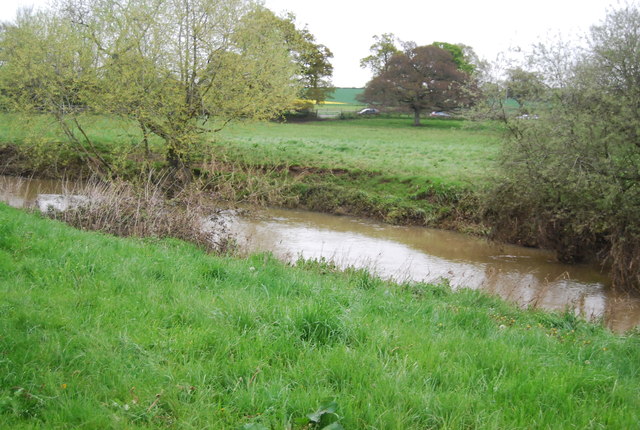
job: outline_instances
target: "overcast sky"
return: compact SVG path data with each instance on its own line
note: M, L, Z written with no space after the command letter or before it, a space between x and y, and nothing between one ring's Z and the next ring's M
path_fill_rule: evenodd
M546 40L560 34L567 38L584 33L593 25L603 19L609 6L616 4L616 0L440 0L400 0L396 1L354 0L264 0L265 6L279 14L285 11L294 12L300 27L306 24L319 43L329 47L334 54L334 85L340 87L362 87L370 78L369 72L359 68L359 60L368 55L375 34L393 33L401 39L423 45L438 41L453 43L463 43L472 47L483 58L493 62L499 53L515 47L527 48L539 40ZM40 6L47 4L47 0L0 0L0 20L5 21L14 19L17 8L31 5Z

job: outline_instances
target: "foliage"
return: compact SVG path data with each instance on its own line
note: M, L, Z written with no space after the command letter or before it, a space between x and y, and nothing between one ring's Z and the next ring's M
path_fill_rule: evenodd
M477 56L471 47L461 44L453 44L445 42L433 42L433 45L450 52L459 70L471 75L475 72L478 67L478 63L479 61Z
M15 24L5 24L0 36L0 92L5 108L12 111L36 113L48 112L57 122L65 136L88 167L96 172L110 169L110 165L104 159L84 132L78 121L78 115L87 104L87 93L96 85L97 71L93 66L94 60L87 41L74 30L71 23L57 16L23 10L18 13Z
M533 103L540 102L545 90L545 85L542 79L538 73L517 67L507 71L506 88L506 97L515 100L520 106L522 114L524 112L526 103Z
M316 43L315 37L306 27L301 29L296 28L294 14L289 14L285 17L279 17L267 9L263 9L259 12L264 15L269 22L281 32L291 55L298 68L297 72L301 90L300 98L318 103L325 101L334 90L331 81L333 67L330 61L334 54L324 45Z
M540 47L534 63L548 85L542 96L537 81L520 93L538 98L537 108L533 112L540 118L535 120L507 119L511 137L505 149L502 176L495 188L488 216L494 224L499 237L531 244L537 244L556 249L561 260L576 261L597 257L612 267L614 285L618 287L640 289L640 154L640 110L640 12L636 6L628 6L610 13L602 23L591 28L589 49L578 54L554 48Z
M390 60L396 54L401 51L395 46L399 41L395 35L391 33L384 33L381 35L374 35L373 38L375 42L371 45L370 50L371 54L369 56L365 57L360 60L360 68L369 68L375 76L387 71Z
M0 84L4 94L23 110L36 110L57 115L63 128L67 124L66 115L85 108L135 119L145 134L152 133L164 139L167 162L175 169L187 167L194 147L198 145L201 134L211 129L203 126L211 116L223 124L234 119L266 119L278 114L291 105L298 92L294 79L296 67L283 43L283 37L262 15L255 13L256 5L249 0L190 0L180 1L158 0L128 1L99 0L88 3L81 0L64 0L60 7L36 14L24 14L3 36L1 42L4 67L0 70ZM75 117L71 119L87 145L91 146Z
M414 113L414 125L420 125L420 114L426 110L443 110L461 106L467 101L463 89L469 77L466 73L460 71L450 52L432 45L413 48L405 52L397 53L391 57L385 71L377 75L367 84L362 99L368 103L389 106L401 107Z
M337 273L319 265L305 269L285 266L266 253L244 259L214 256L178 240L115 238L104 234L77 231L65 225L0 205L0 416L5 428L67 428L296 429L331 427L397 429L422 428L634 428L640 418L638 398L640 352L638 334L619 336L569 315L522 311L477 291L464 290L454 293L440 286L421 284L398 285L379 280L362 284L362 273Z

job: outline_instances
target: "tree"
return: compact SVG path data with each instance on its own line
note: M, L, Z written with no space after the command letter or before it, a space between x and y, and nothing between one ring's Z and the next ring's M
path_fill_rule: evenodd
M472 48L461 44L453 44L445 42L433 42L432 46L436 46L449 52L452 56L459 70L463 71L469 75L473 74L477 67L474 63L478 58Z
M64 0L60 6L33 19L17 23L12 39L4 36L1 48L4 66L0 72L0 85L16 100L33 100L28 106L50 113L57 112L70 103L80 103L95 112L113 114L135 120L145 132L156 134L164 140L167 163L173 168L186 170L203 133L218 129L234 119L269 119L291 106L297 94L296 67L283 41L283 35L256 11L258 7L249 0ZM30 41L23 49L22 40ZM31 70L39 71L35 77ZM21 92L12 91L16 86Z
M289 14L283 17L276 16L273 12L262 7L258 12L274 27L278 29L284 38L287 48L294 62L297 66L297 78L301 86L300 98L317 102L323 102L334 90L331 81L333 67L330 60L334 56L330 49L324 45L316 43L315 37L306 27L301 29L296 27L294 14Z
M381 35L374 35L373 38L376 42L370 46L371 55L361 59L360 64L360 68L368 68L372 71L374 75L378 75L386 71L391 58L401 51L395 46L399 41L395 35L391 33L385 33Z
M302 96L304 99L313 100L318 103L324 102L327 98L334 90L331 82L331 78L333 71L333 67L329 60L333 55L329 48L321 44L316 44L314 36L305 29L300 32L303 42L303 46L298 57L298 63L301 69L301 77L300 81L304 88Z
M368 103L407 109L414 113L414 125L420 125L420 117L422 112L426 110L441 110L454 108L464 104L466 100L463 87L468 78L467 74L459 70L451 54L445 50L432 45L417 47L405 52L396 53L390 59L385 70L376 76L366 85L362 99Z
M627 6L610 13L602 23L593 27L588 37L589 47L583 51L553 47L537 50L531 64L540 74L537 79L519 79L524 89L520 103L527 103L527 97L543 101L529 104L540 119L527 121L511 118L508 122L510 133L503 155L502 169L494 187L487 218L493 225L499 238L547 247L556 251L560 260L571 262L597 258L611 267L614 287L640 289L640 140L640 11L637 7ZM540 87L540 79L546 84Z
M98 77L94 56L88 41L75 31L71 23L53 14L35 13L28 9L19 10L15 23L5 25L0 37L0 91L5 109L27 113L47 113L55 118L74 149L89 168L95 172L111 169L109 164L103 159L78 123L78 115L87 105L86 96L90 89L97 87Z
M507 98L511 98L517 102L522 110L525 104L539 102L545 91L545 85L542 78L538 73L517 67L507 70L506 88Z

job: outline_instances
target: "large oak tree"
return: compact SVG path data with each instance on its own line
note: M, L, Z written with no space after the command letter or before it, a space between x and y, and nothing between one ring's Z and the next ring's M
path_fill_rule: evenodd
M463 105L466 101L464 86L470 76L459 69L451 53L433 45L416 47L403 52L396 53L389 59L386 69L376 76L367 84L362 99L369 104L391 107L398 107L414 113L414 125L420 125L420 118L423 111L452 109Z

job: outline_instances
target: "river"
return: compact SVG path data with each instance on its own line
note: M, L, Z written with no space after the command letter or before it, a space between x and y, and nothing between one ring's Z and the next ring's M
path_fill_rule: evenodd
M308 259L324 258L343 268L348 266L365 267L382 277L403 281L423 281L438 282L444 279L454 288L480 288L524 307L537 307L555 311L568 309L590 320L601 320L612 330L622 332L640 325L640 297L612 290L607 273L595 265L567 265L556 262L551 252L496 243L456 233L420 227L393 226L345 216L336 216L298 210L268 209L253 209L245 217L231 216L229 224L242 248L248 251L270 251L284 261L294 261L301 257ZM29 207L34 205L39 194L59 194L65 191L65 185L59 181L27 180L0 176L0 199L16 207Z

